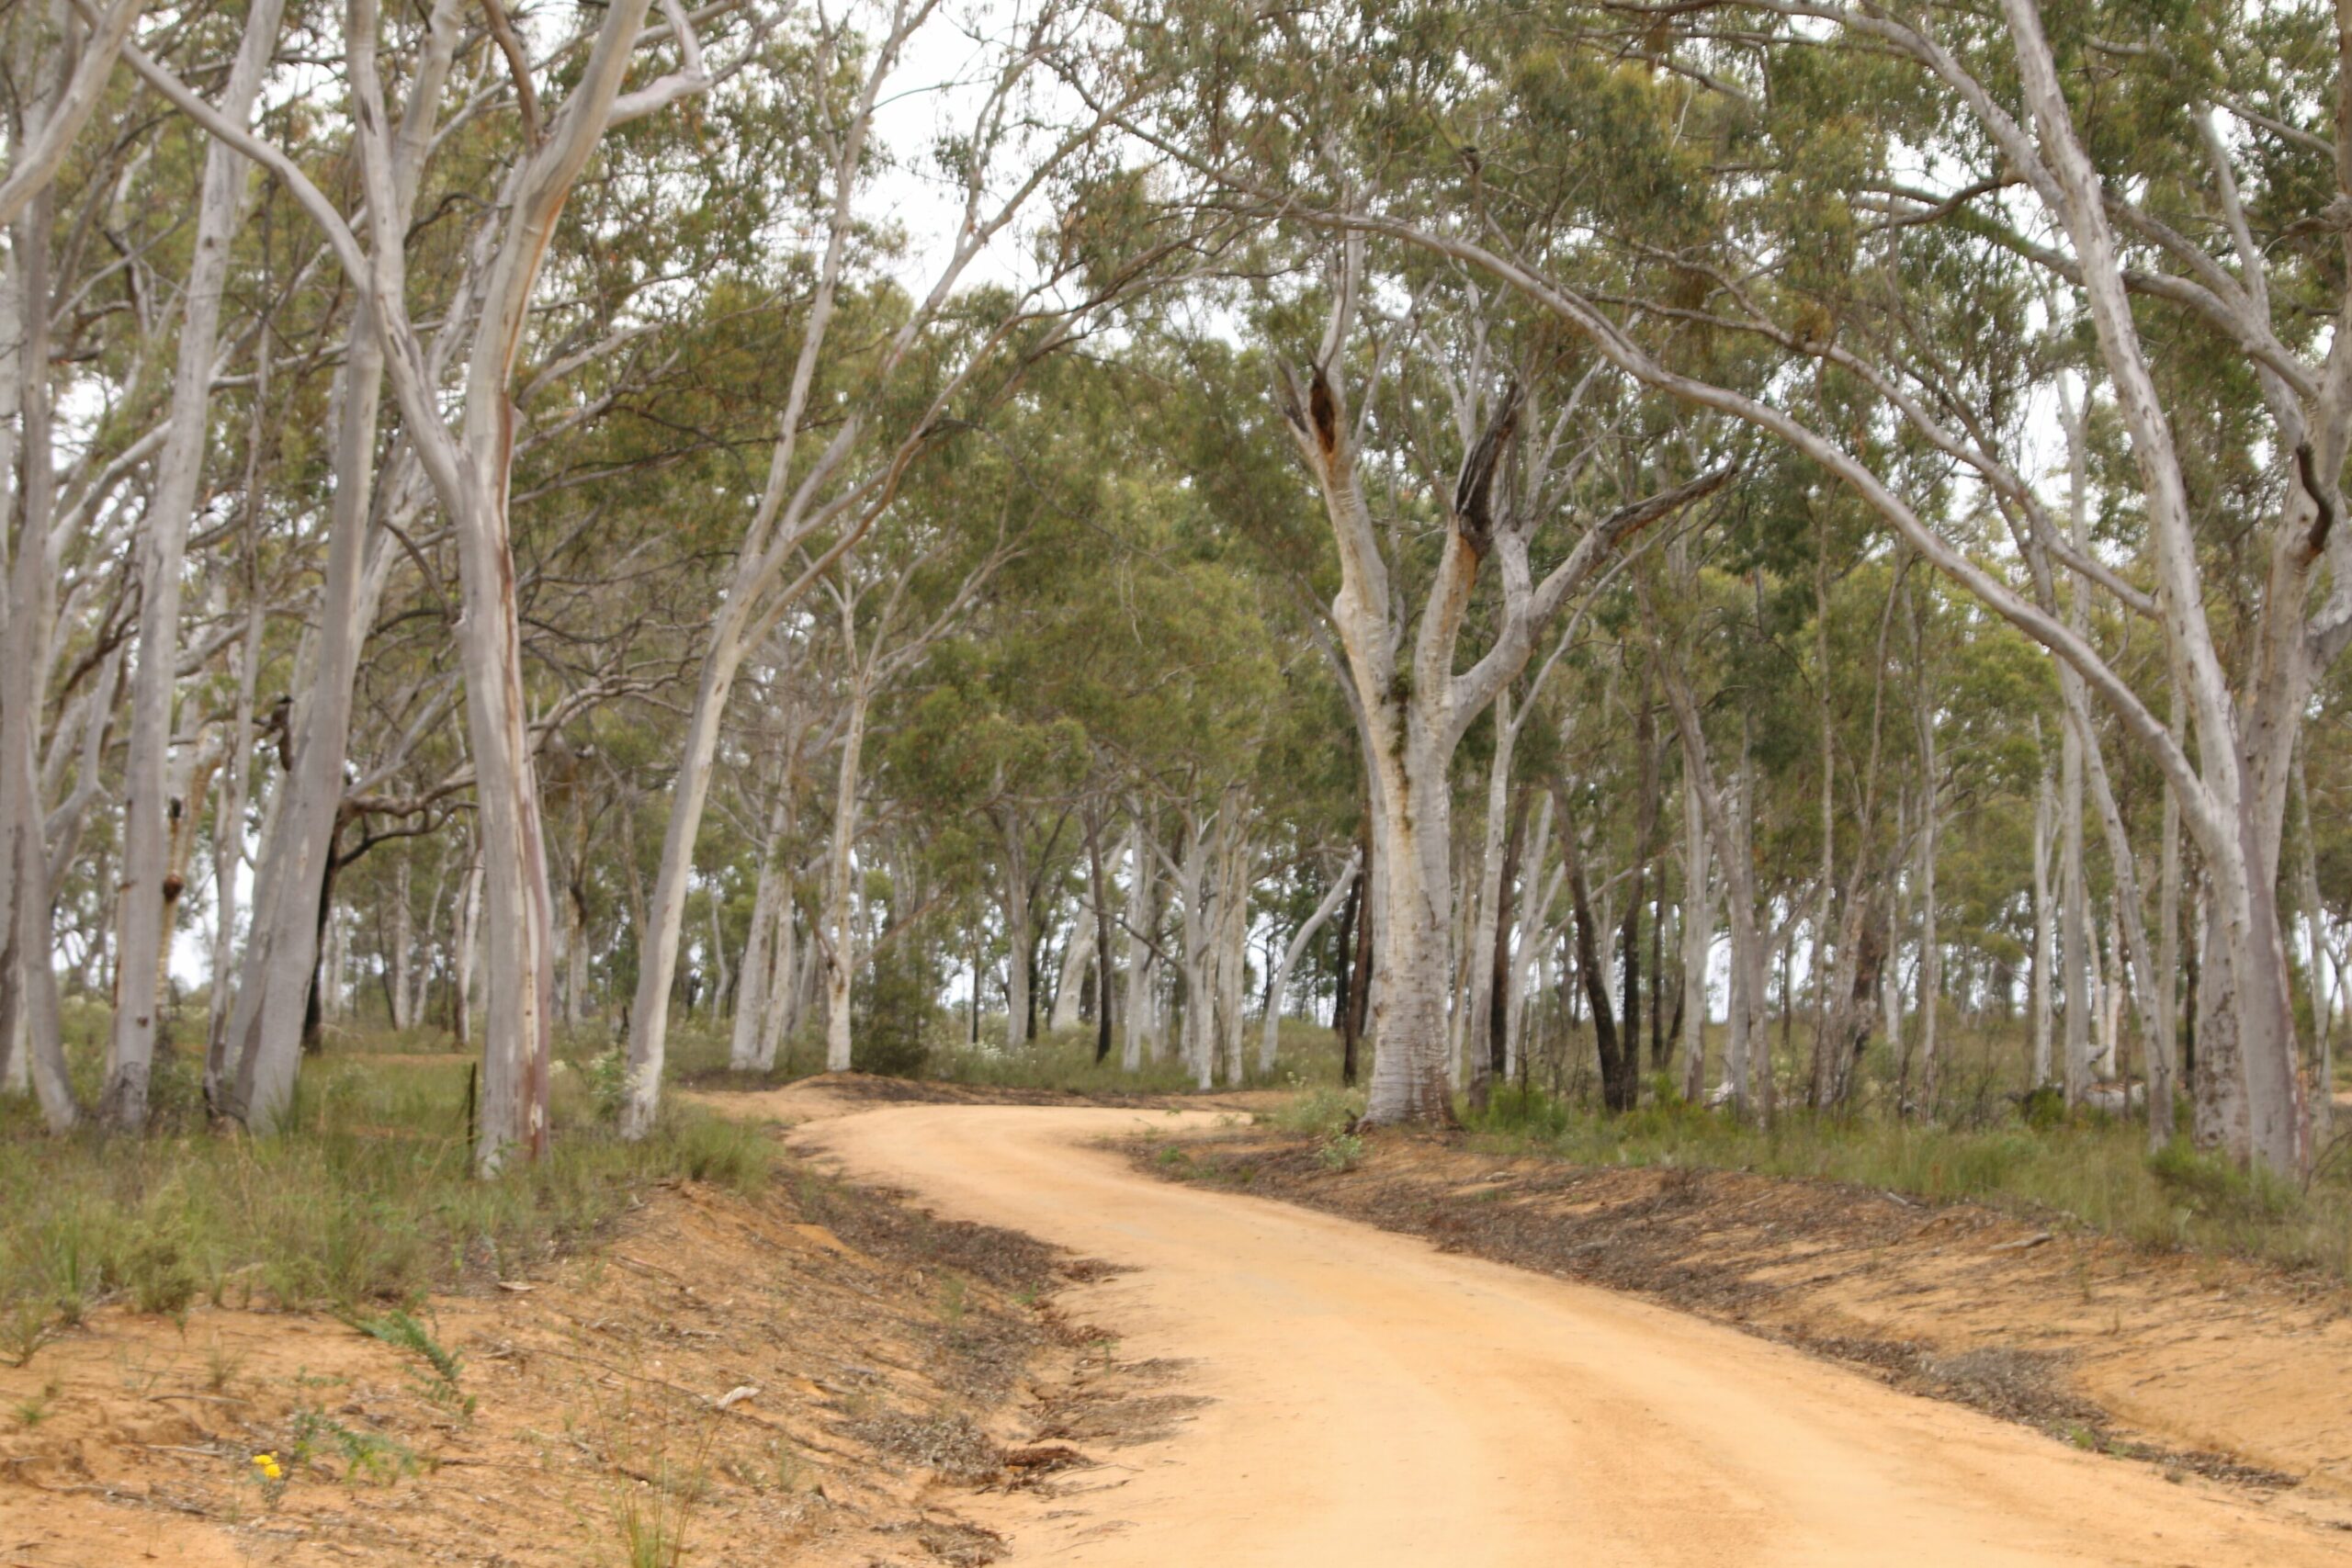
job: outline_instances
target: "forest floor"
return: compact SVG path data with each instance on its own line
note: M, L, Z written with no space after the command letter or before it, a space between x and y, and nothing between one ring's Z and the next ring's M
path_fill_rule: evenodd
M1120 1399L1162 1376L1120 1364L1102 1337L1057 1314L1051 1292L1087 1264L1016 1235L933 1220L877 1192L819 1176L778 1148L775 1177L751 1196L690 1180L664 1180L604 1235L569 1256L469 1290L435 1292L401 1319L193 1304L176 1316L103 1305L0 1375L0 1563L9 1568L110 1568L147 1562L207 1568L266 1564L813 1564L985 1563L1006 1549L971 1506L992 1492L1053 1492L1055 1473L1159 1426L1152 1404L1132 1421ZM826 1103L817 1084L794 1119Z

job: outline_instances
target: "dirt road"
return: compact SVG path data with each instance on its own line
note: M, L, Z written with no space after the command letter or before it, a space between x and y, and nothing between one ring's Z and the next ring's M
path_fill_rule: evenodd
M942 1215L1009 1226L1133 1269L1072 1291L1066 1310L1118 1336L1121 1359L1183 1358L1185 1388L1213 1399L1173 1440L1116 1452L1097 1490L1045 1506L1009 1501L1003 1519L1021 1560L1113 1565L1971 1565L2044 1563L2313 1566L2352 1562L2352 1540L2268 1515L2260 1504L2194 1479L2172 1485L2147 1467L2076 1452L2023 1428L1891 1390L1792 1351L1636 1301L1431 1249L1420 1243L1280 1203L1155 1180L1091 1143L1103 1136L1207 1118L1089 1109L927 1106L876 1110L802 1127L795 1145L838 1159L851 1177L908 1188Z

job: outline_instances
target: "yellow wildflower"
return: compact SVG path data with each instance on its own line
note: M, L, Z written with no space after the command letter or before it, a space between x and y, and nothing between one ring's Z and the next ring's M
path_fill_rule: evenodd
M266 1479L275 1482L282 1478L283 1472L277 1458L273 1452L255 1453L251 1461Z

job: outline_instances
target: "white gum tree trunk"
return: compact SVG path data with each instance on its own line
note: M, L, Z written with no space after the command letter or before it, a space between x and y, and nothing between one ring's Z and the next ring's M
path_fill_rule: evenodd
M1217 819L1214 814L1204 822L1188 808L1185 814L1183 852L1168 869L1179 907L1178 963L1182 990L1180 1060L1193 1075L1196 1089L1205 1090L1213 1086L1215 1065L1215 999L1212 976L1216 923L1208 908L1210 873Z
M311 979L318 954L318 910L327 857L341 801L358 660L382 577L368 570L384 354L380 326L364 291L356 308L337 382L326 570L316 614L315 654L295 693L293 758L267 815L255 870L252 922L231 1008L216 1056L208 1060L207 1094L210 1105L258 1133L273 1130L291 1101ZM397 211L403 228L431 141L435 114L458 42L457 0L437 0L395 145Z
M1680 1084L1684 1100L1696 1103L1704 1092L1705 1032L1708 1012L1707 978L1714 931L1711 855L1705 816L1697 789L1690 784L1686 762L1686 784L1682 791L1684 883L1681 917L1682 1005L1683 1026Z
M242 155L217 138L208 143L165 434L138 553L141 591L137 665L130 690L130 723L122 787L123 864L118 899L118 987L98 1114L104 1125L134 1132L146 1124L149 1081L161 1019L153 977L164 968L172 939L169 914L175 905L167 863L175 812L192 820L192 806L172 800L168 778L177 673L185 552L210 432L209 411L230 250L243 218L249 165ZM244 127L277 41L284 0L254 0L217 112Z
M1507 685L1495 696L1496 749L1487 775L1486 805L1473 928L1468 944L1470 974L1465 1026L1462 1032L1463 1080L1477 1094L1485 1092L1476 1087L1488 1076L1489 1043L1487 1029L1497 942L1508 939L1495 928L1501 903L1504 851L1509 807L1510 765L1519 727L1512 722L1511 694Z
M2053 1083L2053 1011L2055 986L2056 938L2051 852L2056 819L2056 797L2052 777L2046 758L2038 776L2032 850L2033 872L2033 979L2030 996L2032 1086L2039 1089Z
M50 368L51 200L45 182L21 208L12 229L9 258L17 423L17 469L8 530L12 548L6 626L0 628L0 906L8 919L0 955L10 1032L48 1127L62 1132L74 1125L81 1114L67 1076L52 956L52 887L46 844L38 756L43 675L50 662L56 574L51 524L55 497ZM50 100L37 96L27 124L39 128ZM40 62L18 62L38 74Z
M789 821L787 789L779 785L763 843L752 919L740 970L741 976L730 1037L729 1066L738 1071L758 1070L769 1017L780 919L788 923L788 870L779 861Z
M482 880L477 851L469 861L456 897L452 920L452 980L451 994L452 1034L462 1048L473 1040L472 1021L481 950L480 932Z
M1521 933L1512 956L1512 984L1506 1023L1505 1074L1515 1078L1521 1071L1525 1050L1529 999L1538 966L1551 943L1550 912L1560 896L1568 872L1565 862L1545 876L1555 811L1553 793L1545 789L1538 795L1536 824L1522 874L1527 894L1521 903L1517 923Z
M1237 807L1235 827L1225 835L1216 906L1216 933L1215 956L1216 1024L1222 1070L1227 1084L1238 1087L1245 1080L1246 1052L1242 1023L1242 1010L1247 989L1248 906L1253 850Z
M414 1023L409 1010L411 974L415 939L412 907L413 874L410 856L403 851L398 854L391 897L392 908L386 958L390 1025L397 1032L406 1032Z
M1714 776L1698 712L1680 671L1668 660L1659 660L1659 672L1676 718L1684 751L1686 784L1695 791L1721 866L1732 951L1732 975L1723 1083L1734 1106L1743 1116L1762 1114L1765 1101L1753 1080L1751 1057L1764 1041L1765 963L1764 943L1757 924L1753 874L1738 811L1724 798Z
M1151 944L1157 927L1154 854L1139 815L1131 823L1125 852L1127 882L1123 923L1127 932L1123 1016L1122 1069L1129 1073L1140 1070L1151 1028Z
M1048 1021L1049 1029L1057 1032L1075 1029L1080 1021L1081 1000L1088 984L1089 970L1095 954L1095 922L1091 906L1082 898L1075 914L1060 964Z
M863 691L854 689L841 740L831 842L827 872L823 944L821 950L826 1015L826 1071L838 1073L852 1070L853 1050L850 1006L857 933L853 917L852 898L863 746L866 718L866 700ZM1012 966L1020 968L1017 953Z
M1031 870L1024 814L1015 805L999 813L997 821L1004 853L1000 868L998 897L1007 943L1005 976L1006 1016L1004 1043L1009 1051L1029 1043L1032 1008L1032 964L1036 934L1031 894Z

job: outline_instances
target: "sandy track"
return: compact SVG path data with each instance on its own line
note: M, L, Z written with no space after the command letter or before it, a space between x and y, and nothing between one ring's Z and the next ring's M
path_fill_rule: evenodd
M801 1128L797 1145L837 1158L852 1177L908 1188L942 1215L1008 1226L1136 1269L1071 1292L1070 1312L1119 1336L1121 1358L1179 1357L1193 1362L1185 1386L1214 1400L1175 1440L1122 1453L1098 1491L1006 1516L1021 1560L1096 1564L1470 1565L1896 1564L1900 1568L2030 1563L2343 1565L2352 1546L2202 1482L2170 1484L2146 1468L2075 1452L2020 1427L1895 1392L1794 1352L1649 1304L1431 1249L1421 1243L1283 1204L1153 1180L1090 1141L1180 1119L1159 1113L1060 1108L925 1106L875 1110Z

